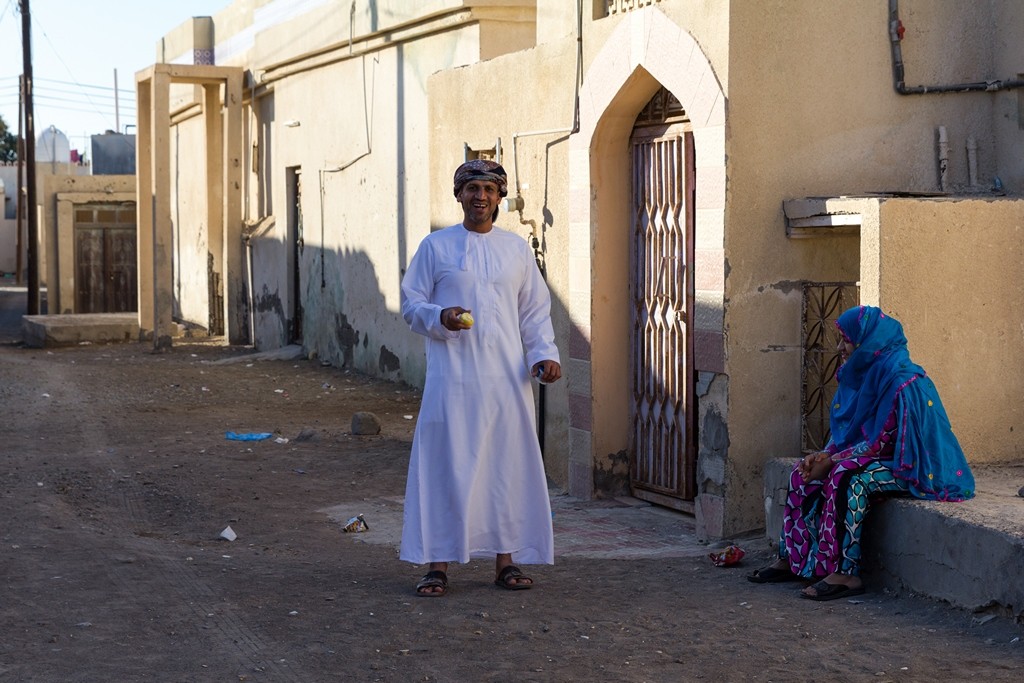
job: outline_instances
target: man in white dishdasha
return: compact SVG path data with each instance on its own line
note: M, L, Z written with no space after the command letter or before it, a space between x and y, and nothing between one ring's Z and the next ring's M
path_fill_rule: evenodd
M494 226L500 199L507 194L507 174L497 162L475 159L459 166L454 175L454 193L464 212L463 222L432 233L422 241L403 279L401 290L402 315L413 331L426 337L427 367L422 404L413 441L406 491L400 559L417 564L429 564L429 570L416 585L417 596L438 597L447 594L449 562L467 563L471 557L495 555L495 585L510 590L530 589L534 583L516 564L553 564L552 524L546 477L537 437L531 375L548 384L562 377L550 316L550 294L527 243L521 236Z

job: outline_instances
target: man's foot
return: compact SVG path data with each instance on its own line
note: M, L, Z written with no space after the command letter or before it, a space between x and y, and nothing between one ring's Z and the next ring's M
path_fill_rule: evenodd
M494 583L500 587L509 590L523 590L531 588L533 584L533 580L529 577L523 574L521 570L514 565L510 564L505 566L499 571Z
M440 597L446 594L448 583L447 577L445 572L440 570L433 570L427 572L416 585L416 594L421 597Z

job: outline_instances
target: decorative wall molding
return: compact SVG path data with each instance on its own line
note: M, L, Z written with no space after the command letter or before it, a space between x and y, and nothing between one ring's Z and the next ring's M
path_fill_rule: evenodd
M629 11L636 10L661 2L661 0L605 0L606 4L606 16L624 13Z

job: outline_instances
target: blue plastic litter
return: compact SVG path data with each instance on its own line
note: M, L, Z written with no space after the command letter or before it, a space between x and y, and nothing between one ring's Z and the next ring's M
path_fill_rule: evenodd
M264 440L271 437L273 433L241 433L241 434L229 431L230 432L226 432L226 439L240 441L257 441Z

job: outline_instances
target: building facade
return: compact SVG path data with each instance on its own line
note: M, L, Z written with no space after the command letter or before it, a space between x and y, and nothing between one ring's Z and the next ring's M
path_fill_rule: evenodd
M420 239L462 217L451 193L451 171L468 157L497 158L510 173L510 196L497 223L530 241L553 294L555 327L567 380L544 390L541 418L546 467L553 482L580 497L627 493L694 514L703 537L720 539L763 526L762 466L765 460L821 445L820 409L830 381L831 321L848 303L877 303L904 322L913 355L934 377L971 461L1000 462L1024 459L1019 402L1024 380L991 381L1024 350L1022 267L1024 149L1017 74L1024 72L1023 8L1011 0L978 4L931 0L755 3L723 0L355 0L238 0L212 17L192 18L160 41L155 68L139 76L140 122L155 111L164 126L139 132L140 175L165 223L150 225L140 200L140 234L152 232L153 254L140 245L140 274L173 243L166 309L176 319L212 328L223 311L222 334L265 350L299 342L310 356L396 381L423 383L423 342L408 331L399 313L399 283ZM238 88L195 78L236 78Z

